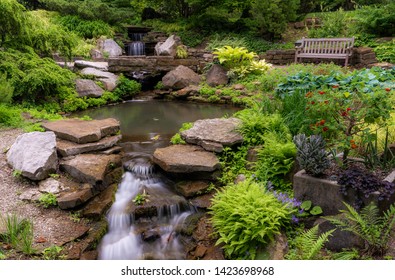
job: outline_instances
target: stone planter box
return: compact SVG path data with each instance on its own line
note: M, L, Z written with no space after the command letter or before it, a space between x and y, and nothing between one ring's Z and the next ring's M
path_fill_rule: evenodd
M335 181L313 177L307 174L304 170L301 170L294 175L293 181L294 197L301 201L309 200L312 201L313 205L317 205L321 207L323 211L323 215L335 215L339 214L339 210L343 210L346 209L342 201L352 205L356 199L355 195L350 190L347 196L344 196L340 191L340 185ZM389 206L395 202L395 194L393 194L389 200L378 201L379 192L370 195L369 198L364 200L365 205L369 204L372 201L377 202L378 206L381 211L387 210ZM395 179L395 171L394 171L384 179L392 183Z

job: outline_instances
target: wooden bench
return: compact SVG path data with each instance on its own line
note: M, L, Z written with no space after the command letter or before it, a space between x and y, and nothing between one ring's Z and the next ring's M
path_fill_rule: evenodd
M350 38L321 38L317 39L303 38L299 40L300 46L296 46L295 59L295 64L303 58L331 59L345 59L345 66L348 66L349 59L352 55L353 48L354 44L354 37Z

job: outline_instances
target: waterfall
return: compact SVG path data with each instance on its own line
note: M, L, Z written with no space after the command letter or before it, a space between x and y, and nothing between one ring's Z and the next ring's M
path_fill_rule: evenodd
M184 221L188 216L196 211L186 201L183 197L179 196L172 191L169 185L170 183L159 176L156 172L148 154L139 153L135 153L129 161L124 166L126 171L115 195L115 201L106 216L108 223L108 232L103 238L98 248L99 254L99 259L108 260L156 259L185 259L185 254L181 244L178 239L177 229ZM148 198L142 206L136 206L133 200L142 193L146 193ZM151 216L138 214L145 206L149 211ZM156 211L152 214L153 206Z
M142 41L144 36L147 33L132 33L129 35L132 40L133 41L128 44L128 55L131 56L138 56L145 55L145 43Z

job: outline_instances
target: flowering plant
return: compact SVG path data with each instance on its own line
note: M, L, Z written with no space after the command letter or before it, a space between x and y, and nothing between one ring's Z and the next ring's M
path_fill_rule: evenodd
M390 117L391 108L390 99L392 93L392 89L384 89L378 88L370 92L348 91L342 90L338 85L334 85L321 90L307 92L305 96L306 100L305 115L308 124L312 134L321 134L330 146L338 148L343 151L343 162L346 161L351 149L357 149L367 141L374 139L374 130L372 126L373 123L377 127L385 127Z

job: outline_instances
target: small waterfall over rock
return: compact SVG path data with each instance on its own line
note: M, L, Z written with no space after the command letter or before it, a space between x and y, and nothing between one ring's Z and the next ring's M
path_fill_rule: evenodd
M128 45L128 55L131 56L138 56L145 55L145 43L143 42L143 38L146 33L132 33L129 35L132 41Z
M107 214L108 226L108 231L99 245L99 259L108 260L157 259L184 259L185 255L182 244L178 241L178 229L187 217L195 212L194 208L189 205L185 199L172 191L170 182L156 172L149 154L135 152L130 155L130 160L124 164L125 172L115 196L115 201Z

